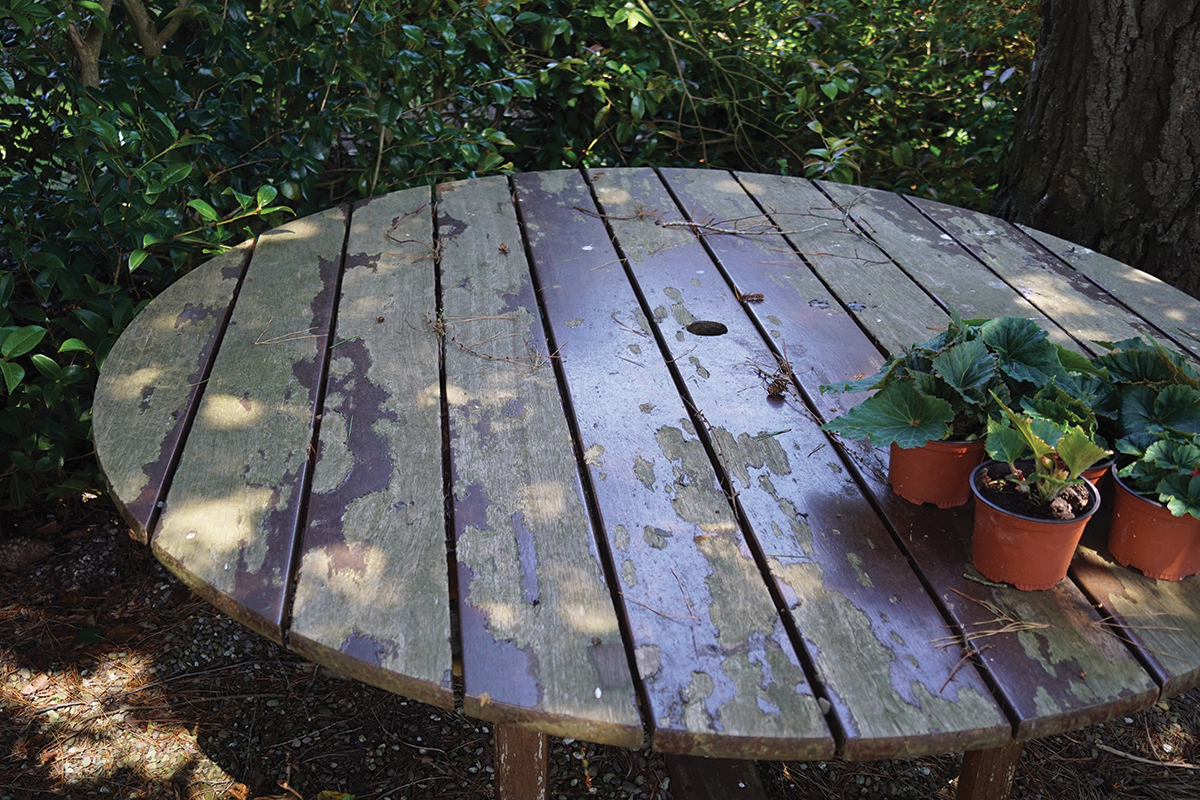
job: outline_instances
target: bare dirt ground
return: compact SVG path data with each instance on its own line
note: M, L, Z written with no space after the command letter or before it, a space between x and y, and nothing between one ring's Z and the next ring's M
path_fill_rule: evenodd
M111 505L104 498L75 498L52 507L0 510L0 800L46 797L111 798L335 800L416 800L420 798L492 798L492 743L489 727L460 714L412 702L318 669L213 611L159 566L145 548L131 541ZM1200 798L1200 691L1160 703L1144 713L1027 745L1012 797L1068 800ZM835 798L953 798L959 757L883 762L759 763L759 774L771 800L831 800ZM631 750L553 739L551 755L551 798L676 798L661 758L647 749Z

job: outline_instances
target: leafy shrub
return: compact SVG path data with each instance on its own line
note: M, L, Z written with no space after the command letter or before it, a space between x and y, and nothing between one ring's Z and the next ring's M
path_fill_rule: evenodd
M989 191L1006 142L1013 102L1031 47L1023 35L1033 16L1026 4L941 0L916 13L902 0L778 0L611 0L460 3L456 0L425 0L401 5L374 0L188 0L184 3L96 0L62 4L9 0L0 27L0 399L0 475L17 503L34 493L62 493L99 485L89 440L91 391L109 348L143 303L207 254L286 218L399 188L496 171L615 165L698 165L796 174L903 189L979 207Z

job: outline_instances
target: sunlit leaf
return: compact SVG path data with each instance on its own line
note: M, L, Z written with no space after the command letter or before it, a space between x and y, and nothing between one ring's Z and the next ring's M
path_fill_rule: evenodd
M187 202L187 206L197 211L205 221L212 222L219 222L220 216L210 204L203 200L199 199L193 199Z
M7 392L10 394L19 386L25 375L25 369L17 364L7 361L0 361L0 371L3 375Z
M0 356L7 358L14 358L26 354L39 344L45 336L47 332L45 328L40 326L25 326L11 332L0 344Z
M923 396L915 389L910 381L897 381L839 417L823 426L824 430L836 431L854 439L869 439L873 445L883 447L894 443L903 448L919 447L931 440L941 440L949 435L954 413L950 404L939 398Z
M75 351L92 352L88 345L78 338L69 338L62 343L58 350L59 353Z

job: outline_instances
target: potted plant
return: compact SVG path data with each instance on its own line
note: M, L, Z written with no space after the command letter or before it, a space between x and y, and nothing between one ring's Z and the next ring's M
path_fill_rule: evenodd
M896 494L914 503L932 502L943 509L964 504L971 496L968 479L972 469L983 459L988 420L1000 417L999 401L1014 402L1051 382L1070 380L1060 357L1065 352L1048 340L1046 332L1031 320L1009 317L986 320L964 320L951 308L951 322L943 333L888 359L877 374L862 379L820 386L821 393L875 391L873 396L824 425L822 429L890 448L889 481Z
M993 459L976 467L969 483L977 499L972 542L972 563L978 571L992 580L1007 582L1023 590L1048 589L1064 578L1086 523L1099 507L1099 493L1095 486L1081 477L1084 470L1112 453L1095 442L1094 419L1085 405L1051 384L1036 396L1022 402L1023 413L1017 413L997 399L1004 417L990 421L986 442L987 454Z
M1116 474L1116 491L1108 547L1115 560L1125 566L1133 566L1149 577L1176 581L1200 572L1200 446L1196 435L1164 430L1158 433L1158 438ZM1133 448L1124 440L1127 454Z
M1114 390L1117 401L1117 447L1125 462L1119 470L1114 469L1113 517L1109 539L1109 551L1120 564L1135 567L1151 578L1177 580L1200 572L1200 376L1183 355L1168 350L1157 342L1136 338L1110 345L1110 352L1093 360Z

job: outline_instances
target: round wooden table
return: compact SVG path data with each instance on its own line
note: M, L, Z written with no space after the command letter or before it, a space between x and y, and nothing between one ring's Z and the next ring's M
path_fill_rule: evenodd
M965 317L1028 316L1045 325L1054 340L1089 354L1097 341L1148 333L1195 357L1200 351L1200 305L1154 279L1097 254L981 214L859 187L722 171L612 169L520 174L408 190L290 222L197 268L152 302L121 337L102 372L93 413L97 455L133 530L175 574L221 610L311 659L380 687L497 723L501 791L520 797L519 780L544 778L545 733L633 747L645 740L666 753L744 759L878 759L969 750L959 796L1005 796L1021 743L1141 709L1200 682L1200 595L1193 581L1159 583L1112 564L1103 545L1107 520L1094 519L1068 579L1049 591L1027 593L981 581L968 562L972 510L911 506L886 487L887 452L826 436L818 426L862 397L818 394L818 385L874 372L887 354L931 337L953 306ZM522 774L505 755L516 742L544 753Z

